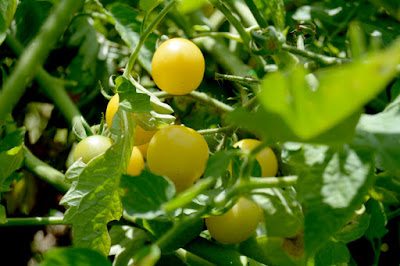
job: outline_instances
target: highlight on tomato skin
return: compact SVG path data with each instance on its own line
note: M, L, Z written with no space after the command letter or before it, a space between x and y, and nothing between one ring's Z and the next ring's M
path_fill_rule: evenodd
M185 95L198 88L203 79L205 70L205 62L204 57L200 49L191 41L183 38L172 38L162 43L155 52L152 61L152 77L158 88L170 94L177 95Z
M278 161L276 156L274 152L271 148L267 147L266 147L259 151L256 156L256 159L259 164L261 168L261 173L262 177L275 177L278 171ZM243 149L241 150L250 151L252 150L256 147L261 144L261 141L254 139L242 139L234 144L233 146L236 147Z
M82 158L82 161L87 164L89 161L103 153L110 148L113 143L112 139L104 136L98 135L92 135L80 141L77 145L74 151L74 161L79 160L77 159Z
M154 135L149 144L147 152L147 161L150 171L156 174L165 176L173 182L178 193L193 185L193 183L201 177L204 173L209 156L209 150L208 145L203 136L193 129L179 125L172 125L161 129Z
M225 213L219 216L205 217L205 224L211 236L217 241L224 244L236 244L244 241L251 237L254 234L259 223L262 219L262 212L260 207L254 202L244 197L240 197L239 199L233 207Z

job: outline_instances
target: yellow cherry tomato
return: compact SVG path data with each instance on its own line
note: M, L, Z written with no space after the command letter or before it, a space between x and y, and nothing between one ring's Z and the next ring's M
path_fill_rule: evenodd
M209 217L205 218L205 224L211 236L217 241L224 244L235 244L246 240L254 233L261 219L262 214L259 206L252 201L242 196L235 205L228 211L222 215Z
M278 162L275 154L271 148L267 147L265 147L256 155L256 159L259 164L260 164L262 175L264 177L273 177L277 174L278 168ZM251 139L243 139L234 144L234 147L238 147L246 151L250 151L256 147L261 143L259 140Z
M133 147L133 148L129 164L127 168L127 174L132 176L136 176L140 175L142 171L145 167L145 163L142 155L140 151L137 147Z
M172 38L161 44L155 52L152 61L152 77L157 86L162 90L168 93L176 95L184 95L198 88L203 78L205 69L205 63L203 55L200 49L192 42L186 39L180 38Z
M206 141L198 132L188 127L177 125L173 125L161 129L154 135L149 144L147 155L147 162L150 170L156 174L165 176L171 180L175 185L177 192L181 192L189 187L204 173L209 155L209 149Z
M149 142L152 137L155 133L157 131L147 131L138 125L137 124L135 130L134 145L138 146ZM119 103L119 95L115 94L110 100L107 106L106 112L105 116L107 125L110 128L112 124L114 116L116 113L118 109Z
M98 135L94 135L86 138L79 142L76 147L74 151L74 161L78 160L80 157L84 163L87 163L92 159L103 153L111 147L112 143L113 143L111 139L107 137Z

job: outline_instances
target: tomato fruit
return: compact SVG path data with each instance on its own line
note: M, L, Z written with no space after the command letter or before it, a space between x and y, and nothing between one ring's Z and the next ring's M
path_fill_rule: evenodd
M259 164L261 168L261 173L263 177L273 177L277 174L278 168L278 162L275 154L271 148L267 147L265 147L256 155L256 159ZM259 140L251 139L243 139L234 144L234 147L238 147L246 151L250 151L256 147L261 143Z
M132 153L131 156L130 161L127 168L127 174L132 176L136 176L140 175L140 174L145 167L145 163L142 155L140 151L137 147L133 147Z
M136 125L135 131L134 144L137 146L142 145L149 142L152 137L155 133L157 131L147 131L138 125ZM116 113L118 109L119 103L119 95L115 94L110 100L107 106L106 112L105 116L107 125L110 128L112 124L114 116Z
M170 179L175 185L177 192L180 192L191 186L205 171L207 161L209 157L209 149L206 141L198 132L188 127L177 125L168 126L159 130L150 141L147 153L147 160L149 168L154 174L163 175Z
M136 146L134 147L137 147L139 149L143 157L143 158L147 158L147 152L149 144L149 142L142 145Z
M181 38L172 38L161 44L155 52L152 61L152 77L157 86L162 90L170 94L177 95L184 95L196 89L200 84L203 78L205 69L205 63L203 55L201 51L194 43L189 40Z
M78 160L80 157L84 163L87 163L92 159L103 153L110 148L113 143L111 139L107 137L98 135L93 135L84 139L78 143L74 151L74 161Z
M227 244L234 244L242 242L251 237L251 236L255 231L262 218L262 213L260 207L252 201L242 196L233 207L225 213L219 216L214 216L205 218L205 224L211 236L220 243Z

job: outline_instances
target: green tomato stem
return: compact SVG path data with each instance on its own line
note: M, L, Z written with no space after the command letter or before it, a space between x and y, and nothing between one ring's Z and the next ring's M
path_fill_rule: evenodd
M223 112L230 112L234 110L234 108L222 102L215 99L215 98L211 97L204 93L200 92L193 91L188 94L184 95L172 95L165 92L158 92L153 94L159 98L163 98L184 97L189 97L194 99L204 104L214 107Z
M223 134L232 133L234 129L234 127L232 126L224 126L226 127L217 128L205 129L196 131L202 135L217 134Z
M27 85L32 79L42 65L54 45L69 24L74 14L83 5L83 0L64 0L59 2L59 3L44 23L39 33L28 45L21 55L13 71L4 84L1 91L0 98L0 124L3 124L6 117L12 110L24 93Z
M351 62L351 60L342 58L344 59L333 57L331 57L315 53L308 50L304 50L287 44L283 44L282 46L282 50L310 59L325 66L336 65L340 65L346 63Z
M253 1L254 0L245 0L245 2L248 7L252 13L257 22L261 28L267 28L268 26L268 25L261 14L260 10L257 7Z
M223 74L219 73L215 73L215 78L217 81L220 80L227 80L245 84L250 84L252 85L261 83L261 80L249 77L245 77L233 75Z
M176 1L174 0L170 0L165 6L162 10L146 29L140 37L138 45L135 48L129 59L129 61L124 71L123 76L127 78L129 78L129 76L136 60L139 54L139 52L141 48L144 44L148 37L158 24L172 8L174 5Z
M24 146L23 149L25 160L25 165L27 169L28 169L41 179L45 181L53 186L61 192L64 193L68 191L71 185L65 182L64 181L64 174L55 169L42 161L32 154L27 147Z
M209 37L221 37L239 42L239 43L243 43L243 41L241 37L237 34L235 34L228 32L200 32L202 33L197 33L192 36L192 38Z
M55 225L66 225L63 220L63 217L29 217L27 218L7 218L5 223L0 223L0 227L19 226L34 226Z
M217 265L239 265L254 266L265 265L245 256L238 252L234 250L217 244L200 237L198 237L192 241L184 247L184 249L200 257Z

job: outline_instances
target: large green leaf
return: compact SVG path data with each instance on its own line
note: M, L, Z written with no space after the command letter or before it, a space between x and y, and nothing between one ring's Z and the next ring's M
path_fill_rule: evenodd
M367 152L355 150L347 145L333 149L326 146L315 146L304 144L295 145L290 143L284 145L283 162L289 165L291 171L297 173L299 177L297 188L299 200L303 205L305 220L304 234L306 254L312 255L340 229L353 218L355 210L359 209L369 188L372 186L374 169L372 162L371 154Z
M72 188L65 194L60 203L69 206L64 219L66 223L73 225L74 243L75 247L89 247L98 251L107 256L111 245L107 229L107 223L111 221L120 219L122 212L122 205L120 199L121 192L119 187L121 174L125 173L131 154L133 143L133 139L129 129L134 127L133 117L123 112L118 112L118 116L123 116L124 133L119 136L117 142L110 147L104 154L93 159L89 162L86 168L82 169L80 164L73 164L79 168L72 176Z
M141 93L137 93L136 89L131 82L126 79L121 77L119 80L120 83L118 87L118 92L120 101L119 106L123 109L128 112L139 113L145 113L149 112L153 110L153 106L150 102L150 96L146 94Z
M132 8L126 5L116 3L110 7L110 12L113 17L115 21L115 27L121 37L129 47L133 50L139 44L141 24L137 19L139 13ZM138 59L141 64L148 73L151 73L151 64L152 56L155 51L155 44L157 39L157 35L153 34L150 34L145 43L141 48L139 54Z
M44 260L39 264L42 266L51 266L55 265L64 266L68 266L72 265L77 266L85 266L89 265L104 266L111 266L111 262L107 258L103 256L99 253L91 249L87 248L66 248L55 248L51 249L44 254Z
M300 204L296 201L294 189L290 188L285 190L277 188L268 189L258 190L252 195L252 199L263 209L266 223L265 224L268 237L292 237L297 234L303 225L303 216Z
M10 25L11 25L11 21L13 20L14 16L17 6L17 0L0 0L0 45L2 44L6 37L6 32Z
M310 139L327 131L357 111L378 94L397 74L397 67L400 62L400 40L393 43L390 48L368 56L362 60L340 66L332 67L316 74L319 82L311 84L309 75L305 69L298 67L289 72L283 72L279 71L268 75L263 79L261 92L259 94L259 100L266 110L280 115L293 132L302 139Z
M366 114L362 115L356 129L357 133L354 143L362 147L369 147L376 152L377 158L379 163L378 167L383 169L392 170L400 174L400 145L399 141L400 135L400 96L398 96L392 103L387 106L383 112L373 115L368 115Z
M336 265L347 264L350 260L350 252L347 247L344 243L338 242L330 241L322 248L318 252L315 256L315 266Z
M161 207L165 203L169 201L173 197L175 192L174 185L167 179L161 176L157 176L145 170L138 176L134 177L126 175L123 175L121 181L121 187L124 191L124 194L122 198L123 207L127 215L133 218L137 218L152 219L165 214Z

